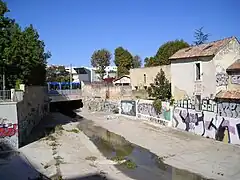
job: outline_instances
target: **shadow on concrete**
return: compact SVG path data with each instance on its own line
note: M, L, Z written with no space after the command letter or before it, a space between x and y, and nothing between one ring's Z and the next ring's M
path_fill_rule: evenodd
M12 149L11 147L6 144L0 146L0 179L3 180L16 180L14 179L21 180L47 180L51 180L36 170L31 164L25 156L21 153L17 151Z
M60 125L64 125L73 122L78 122L84 117L77 115L74 111L78 109L83 107L83 103L82 100L71 100L71 101L65 96L61 94L57 94L63 97L65 101L55 102L51 102L50 100L49 108L50 112L48 116L44 117L44 119L40 121L40 123L32 129L31 133L25 141L25 142L20 145L20 147L22 147L33 142L45 137L54 132L56 127ZM55 112L59 112L71 118L64 118L54 119L51 113ZM55 91L56 94L59 91Z
M6 144L0 146L0 179L3 180L55 180L64 179L59 177L61 176L56 175L55 177L48 177L44 175L37 171L35 167L30 163L26 156L20 152L17 151L12 149L11 147ZM111 179L105 177L105 175L99 174L89 174L89 175L66 179L67 180L109 180Z

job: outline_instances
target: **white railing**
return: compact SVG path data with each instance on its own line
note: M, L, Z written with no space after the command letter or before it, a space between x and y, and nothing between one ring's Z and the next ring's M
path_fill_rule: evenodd
M48 91L48 94L52 96L57 95L55 96L60 95L81 95L82 90L80 89L67 89L65 90L52 90Z

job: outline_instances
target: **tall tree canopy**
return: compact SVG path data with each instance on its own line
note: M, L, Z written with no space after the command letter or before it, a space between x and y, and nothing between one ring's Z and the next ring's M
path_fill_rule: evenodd
M104 49L102 49L94 51L93 55L91 57L91 65L96 68L97 68L97 73L99 73L101 81L102 79L103 81L104 76L106 72L105 73L105 68L110 65L111 55L111 54L108 50Z
M114 62L117 67L117 71L118 77L122 76L123 75L129 74L129 70L133 67L133 57L130 52L122 47L119 47L115 49L114 55L115 57Z
M194 35L195 38L194 45L198 45L206 43L208 40L208 38L210 34L206 33L203 32L203 27L200 28L195 30Z
M177 40L173 41L169 41L161 45L158 50L155 56L154 57L146 58L145 59L145 67L155 66L164 65L168 65L172 62L169 61L170 56L171 56L179 50L183 48L189 47L189 44L186 42L182 40Z
M9 11L5 3L1 0L0 1L0 64L1 68L0 72L5 74L6 88L11 88L15 87L16 82L20 82L29 85L44 85L46 76L46 66L47 60L51 55L49 52L45 53L45 47L44 42L39 39L39 35L37 31L31 25L23 30L21 28L14 20L6 16L6 12Z
M133 67L131 68L140 68L142 64L142 60L141 60L140 56L136 55L133 57Z
M70 82L70 74L67 70L66 72L65 66L51 66L47 67L47 69L46 78L47 82Z

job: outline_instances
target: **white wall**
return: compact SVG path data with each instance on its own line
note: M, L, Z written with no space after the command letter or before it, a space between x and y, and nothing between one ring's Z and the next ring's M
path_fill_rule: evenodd
M215 93L215 67L213 61L212 62L210 57L206 58L202 58L196 59L193 58L188 60L187 59L173 60L171 66L171 78L172 94L176 100L184 99L187 97L191 98L192 97L193 97L195 93L200 93L205 97L209 97L210 95ZM195 81L195 64L196 62L200 62L202 71L201 80L202 81Z
M171 73L172 93L175 99L175 100L179 100L193 97L195 92L201 94L203 98L207 98L211 97L212 98L221 90L227 90L227 84L228 76L226 73L226 69L235 61L240 58L240 45L236 40L232 40L229 44L222 48L213 58L209 57L206 57L186 59L172 60L171 69ZM195 81L195 63L200 61L202 72L202 82Z

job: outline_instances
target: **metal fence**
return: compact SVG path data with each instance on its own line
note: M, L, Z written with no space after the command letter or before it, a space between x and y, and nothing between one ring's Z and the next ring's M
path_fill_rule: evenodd
M51 95L81 95L82 90L78 89L69 89L65 90L52 90L48 91L48 94Z
M0 90L0 102L11 101L12 101L11 94L11 90Z

